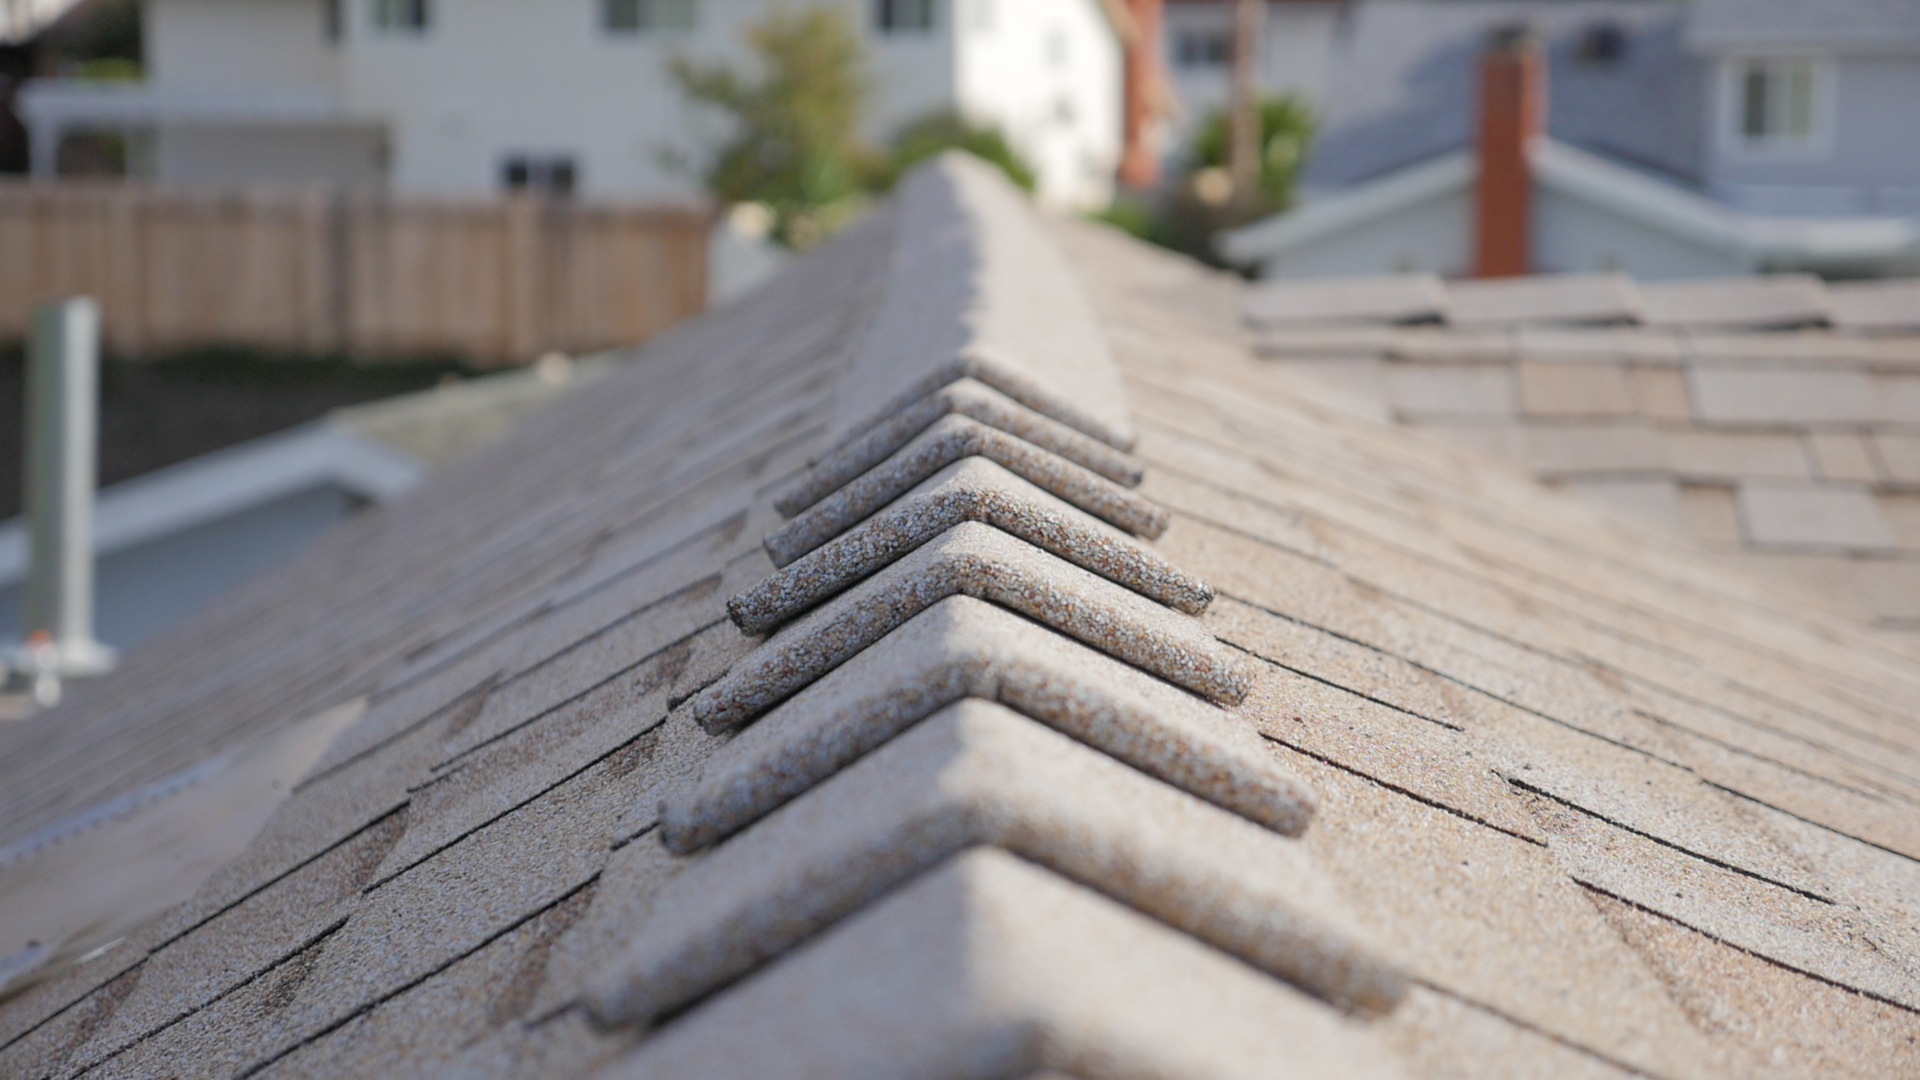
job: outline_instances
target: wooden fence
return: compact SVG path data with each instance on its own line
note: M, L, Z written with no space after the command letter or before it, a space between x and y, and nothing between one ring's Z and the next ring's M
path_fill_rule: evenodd
M108 348L127 356L216 343L371 356L453 352L480 363L517 363L549 350L576 352L639 341L704 306L707 217L697 210L554 202L525 197L466 202L325 192L178 193L121 184L0 182L0 338L24 337L34 304L53 297L88 293L100 299Z

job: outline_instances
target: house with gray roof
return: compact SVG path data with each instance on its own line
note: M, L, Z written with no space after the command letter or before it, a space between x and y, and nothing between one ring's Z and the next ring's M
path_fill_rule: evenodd
M910 175L890 202L751 293L658 337L594 386L340 529L45 713L0 731L0 1075L28 1077L685 1077L714 1078L1886 1077L1920 1069L1920 684L1907 646L1471 454L1316 402L1289 372L1256 358L1239 323L1245 285L1094 224L1042 218L990 167L953 155Z
M1810 271L1829 276L1882 276L1920 269L1920 215L1911 193L1920 175L1910 102L1920 84L1920 51L1912 47L1912 5L1820 4L1802 0L1570 0L1362 1L1345 10L1322 92L1323 130L1306 168L1300 207L1224 235L1220 247L1229 259L1275 277L1430 271L1453 277L1475 271L1473 195L1483 147L1483 61L1492 37L1522 27L1534 40L1542 104L1535 128L1527 133L1531 270L1546 272L1626 271L1647 280L1776 271Z

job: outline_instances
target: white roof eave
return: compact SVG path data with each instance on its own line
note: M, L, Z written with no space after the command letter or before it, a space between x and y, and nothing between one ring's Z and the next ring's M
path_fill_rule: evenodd
M411 456L365 436L322 421L197 457L103 489L97 497L94 515L96 557L218 520L286 496L331 486L377 503L402 496L423 478L427 469ZM0 522L0 586L23 579L26 570L28 549L24 518Z
M1920 230L1911 219L1892 217L1810 218L1753 215L1554 140L1541 139L1528 152L1538 185L1595 205L1714 250L1726 252L1750 262L1865 259L1893 257L1920 248Z

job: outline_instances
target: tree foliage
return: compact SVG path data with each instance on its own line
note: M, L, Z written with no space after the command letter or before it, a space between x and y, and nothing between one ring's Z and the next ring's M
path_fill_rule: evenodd
M871 192L887 190L909 167L950 147L969 151L1002 168L1019 185L1031 192L1036 174L997 127L971 122L952 112L938 112L904 126L885 153L863 143L858 132L869 90L865 53L858 33L837 6L795 11L774 10L746 31L758 71L750 76L724 66L698 64L683 57L675 60L670 70L688 97L729 113L735 122L729 139L718 150L706 175L707 188L724 203L762 203L773 215L772 236L791 247L805 247L843 225L863 209Z
M673 61L672 72L688 96L731 113L737 123L731 140L720 149L706 178L709 189L726 202L762 202L775 213L775 236L793 246L804 247L858 211L863 192L878 165L875 153L861 143L857 131L867 83L864 49L854 29L838 9L814 8L795 12L776 10L748 29L747 39L759 62L760 76L753 80L725 67L698 65L682 57Z
M1296 96L1262 98L1257 107L1259 122L1259 184L1264 213L1288 209L1292 205L1295 182L1311 145L1315 126L1311 108ZM1197 131L1192 149L1192 158L1197 168L1224 168L1228 162L1231 123L1227 111L1220 110L1210 114Z
M943 111L925 117L907 125L896 135L890 149L887 172L881 181L888 187L913 166L948 149L964 150L998 167L1017 185L1030 193L1035 189L1036 175L1032 167L1012 146L998 126L975 123L953 111Z

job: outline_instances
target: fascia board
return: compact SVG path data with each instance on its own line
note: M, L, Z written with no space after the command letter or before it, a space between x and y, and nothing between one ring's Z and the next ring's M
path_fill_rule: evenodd
M1910 220L1898 218L1807 219L1743 214L1710 199L1645 176L1568 145L1542 139L1530 148L1529 156L1537 181L1545 187L1630 217L1684 239L1752 261L1774 258L1865 258L1895 255L1920 246L1920 234Z

